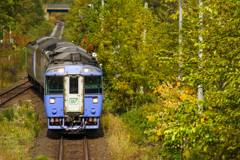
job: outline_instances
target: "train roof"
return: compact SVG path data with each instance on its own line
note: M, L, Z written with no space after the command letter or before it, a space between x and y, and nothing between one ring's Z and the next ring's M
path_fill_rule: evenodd
M37 49L37 53L45 54L45 55L49 61L49 63L57 64L61 63L60 64L64 63L68 61L69 62L76 63L76 62L84 64L94 65L94 66L99 68L98 62L92 57L91 53L88 53L87 51L71 42L66 41L52 37L42 37L32 42L31 41L28 45L28 47L36 48Z

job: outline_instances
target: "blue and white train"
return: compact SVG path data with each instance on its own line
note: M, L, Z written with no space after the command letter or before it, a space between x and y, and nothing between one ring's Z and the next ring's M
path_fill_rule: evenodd
M103 74L96 59L89 53L82 48L72 43L52 37L41 37L33 42L29 42L26 48L27 60L27 68L28 78L31 83L40 88L40 91L44 93L44 101L46 113L48 120L48 129L75 131L79 131L91 129L99 129L99 125L103 101Z

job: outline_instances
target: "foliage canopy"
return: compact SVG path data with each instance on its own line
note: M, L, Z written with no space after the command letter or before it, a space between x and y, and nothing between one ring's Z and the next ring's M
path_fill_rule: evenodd
M178 0L165 0L159 1L149 0L149 9L144 8L144 1L138 0L117 0L107 1L103 7L100 0L75 0L69 17L70 21L66 27L68 30L65 36L70 40L84 47L90 52L97 52L104 73L105 97L111 99L113 112L123 113L133 108L142 113L135 114L135 110L128 112L133 121L126 120L130 126L138 125L145 134L148 142L161 142L161 146L157 147L162 157L166 159L195 159L199 158L206 159L239 159L240 143L239 135L240 131L239 104L240 100L239 87L240 82L239 75L239 28L240 14L239 10L240 4L237 0L225 1L224 6L220 0L203 0L203 7L199 7L199 1L183 1L183 27L181 31L182 39L182 54L179 56L178 31ZM201 83L204 88L204 101L197 101L197 88ZM182 75L184 81L180 82L176 78L178 74ZM199 58L199 49L203 49L203 57ZM200 12L204 15L201 23L199 17ZM203 105L203 110L199 111L198 105ZM203 41L199 41L199 35L203 36ZM177 68L180 60L182 68ZM145 120L136 120L145 117ZM91 2L92 6L88 7Z
M169 37L176 37L176 28L168 21L162 22L160 18L152 14L151 10L145 8L142 1L136 0L122 1L118 0L108 1L103 8L101 5L101 0L96 1L77 1L72 9L70 18L72 21L68 28L71 30L71 37L74 37L74 42L82 45L89 51L96 51L98 54L98 58L103 67L105 88L107 92L107 96L114 100L115 111L125 111L132 107L149 101L153 95L153 90L162 80L170 79L171 75L168 74L169 71L173 73L177 71L177 61L174 59L173 54L177 47L172 47L176 42ZM92 2L93 8L88 8L89 2Z

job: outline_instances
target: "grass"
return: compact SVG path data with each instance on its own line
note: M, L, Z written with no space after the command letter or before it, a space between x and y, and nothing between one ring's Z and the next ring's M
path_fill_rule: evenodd
M31 160L53 160L45 156L39 156L36 158Z
M145 115L143 112L139 112L139 110L134 110L121 116L118 116L108 112L102 115L102 124L104 129L108 133L104 135L106 135L108 144L108 150L110 154L111 159L118 160L130 160L139 159L144 160L153 159L157 159L158 155L154 147L145 140L142 131L149 125ZM42 127L42 125L38 122L39 118L34 109L30 101L20 101L18 105L13 106L12 108L6 109L0 112L0 160L10 159L19 160L26 159L30 159L31 155L32 141L38 134ZM44 156L40 156L32 160L48 160L50 159Z
M43 125L39 123L39 119L38 115L35 111L31 103L31 101L20 101L19 105L15 105L10 108L4 110L0 112L0 159L4 159L3 160L7 159L11 160L12 159L16 160L29 159L30 155L30 151L32 146L32 140L37 136Z
M102 115L102 123L103 127L107 132L106 137L107 135L108 149L111 159L118 160L127 160L131 159L132 160L136 159L140 159L144 160L153 159L153 157L157 157L156 153L153 151L151 146L144 145L140 145L132 141L133 140L135 135L131 134L129 126L124 123L121 117L114 115L110 113L107 113Z

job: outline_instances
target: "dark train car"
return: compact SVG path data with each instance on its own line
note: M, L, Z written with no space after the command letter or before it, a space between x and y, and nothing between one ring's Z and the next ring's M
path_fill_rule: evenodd
M98 63L92 56L90 53L70 42L51 37L42 37L33 42L29 42L27 46L27 70L29 81L40 88L40 91L43 91L45 108L48 119L48 129L60 129L80 131L86 129L99 129L99 120L101 115L103 100L103 75Z

